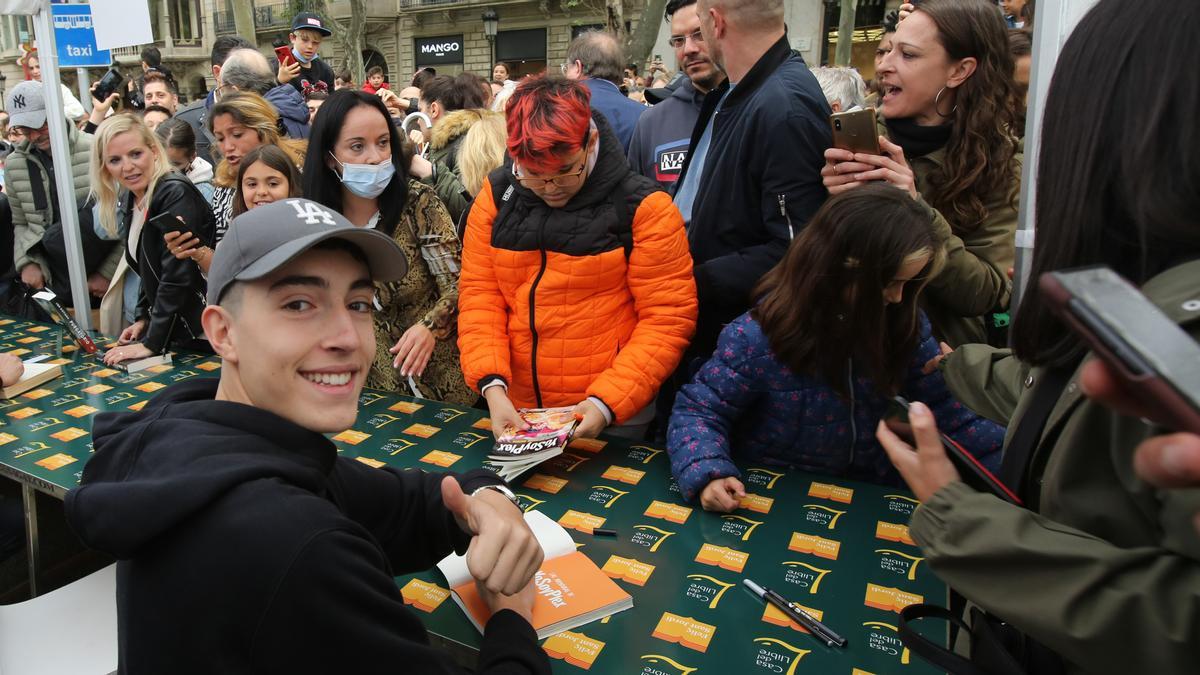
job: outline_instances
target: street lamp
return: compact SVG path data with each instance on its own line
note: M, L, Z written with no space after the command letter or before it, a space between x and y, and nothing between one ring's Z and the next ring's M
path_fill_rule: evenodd
M483 13L481 17L483 23L484 33L489 43L489 48L491 60L488 67L490 70L495 62L495 39L498 31L499 15L493 8L488 8Z
M0 71L0 99L3 99L6 89L6 85L7 77Z

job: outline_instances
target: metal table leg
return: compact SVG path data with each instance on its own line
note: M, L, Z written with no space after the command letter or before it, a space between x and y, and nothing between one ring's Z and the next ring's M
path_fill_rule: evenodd
M37 492L33 487L27 484L22 484L22 492L26 529L27 556L28 562L30 596L37 597L38 593L40 565L37 507Z

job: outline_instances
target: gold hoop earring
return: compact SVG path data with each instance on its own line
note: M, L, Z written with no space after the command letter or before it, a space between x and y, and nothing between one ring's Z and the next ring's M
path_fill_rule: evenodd
M946 87L944 85L939 91L935 97L934 107L935 111L940 117L947 118L951 117L957 111L957 101L948 113L944 114L940 112L939 108L941 95L946 91Z

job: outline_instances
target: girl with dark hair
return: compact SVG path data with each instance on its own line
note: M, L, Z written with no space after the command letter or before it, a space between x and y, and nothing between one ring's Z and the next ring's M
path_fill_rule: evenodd
M1004 23L995 4L982 0L925 0L899 22L890 51L882 57L877 73L883 94L880 110L886 133L880 140L883 156L831 148L825 152L824 183L832 195L871 181L885 181L930 204L937 211L936 223L947 242L947 263L941 275L931 281L923 304L937 335L952 345L988 341L985 320L992 312L1006 310L1012 289L1006 271L1013 266L1017 220L1016 201L1020 175L1012 64Z
M456 334L461 246L452 221L432 188L405 178L411 157L380 98L355 89L335 91L318 110L309 140L303 178L305 196L345 215L355 226L375 228L393 237L409 259L409 272L404 280L380 285L379 300L383 308L374 315L378 351L366 386L390 391L411 390L418 395L458 405L471 405L479 398L465 384L460 370Z
M666 441L673 471L685 499L699 498L704 509L731 512L745 493L732 454L749 461L885 483L898 483L898 477L872 435L894 395L930 403L947 418L949 434L986 463L997 465L1005 429L960 406L950 395L939 372L923 373L923 365L939 351L928 322L918 308L920 292L944 262L944 243L933 225L930 209L889 186L868 186L831 198L813 218L780 263L763 278L755 292L759 304L723 329L715 354L677 395Z
M215 189L213 182L214 173L213 166L202 158L197 157L194 130L187 121L177 118L171 118L159 125L155 131L166 150L167 157L173 169L187 176L197 188L207 201L211 203L213 193Z
M239 166L235 199L233 209L233 218L251 209L289 197L293 198L302 196L301 175L289 156L281 149L272 145L264 145L254 150L245 156Z
M1200 504L1200 490L1158 490L1135 477L1134 448L1164 431L1132 415L1119 414L1083 396L1092 390L1086 344L1052 312L1036 281L1045 272L1106 264L1130 281L1195 340L1200 333L1200 127L1194 122L1200 91L1191 57L1200 27L1200 4L1167 0L1101 0L1075 28L1060 55L1046 101L1037 181L1036 220L1039 226L1031 280L1016 316L1014 342L1019 364L1002 352L973 345L950 354L941 366L951 388L968 406L1011 421L1002 475L1028 507L1013 506L963 485L938 443L933 418L927 411L911 411L918 451L881 428L878 437L921 503L909 529L935 573L960 593L1025 636L1004 636L1004 644L1025 646L1019 662L1060 662L1028 673L1147 673L1177 675L1196 673L1200 631L1200 544L1192 525Z

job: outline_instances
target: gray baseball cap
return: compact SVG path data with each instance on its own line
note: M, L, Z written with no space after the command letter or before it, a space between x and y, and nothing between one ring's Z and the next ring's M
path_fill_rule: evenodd
M17 84L8 94L6 102L6 109L10 116L9 126L19 126L34 129L40 129L45 125L47 117L46 113L43 83L35 80L29 80Z
M235 281L251 281L267 276L322 241L341 239L357 246L365 254L373 281L387 282L401 280L407 274L407 259L391 237L373 229L356 227L334 210L308 199L295 198L282 200L252 209L234 218L224 237L216 247L208 277L208 304L218 304L224 291Z

